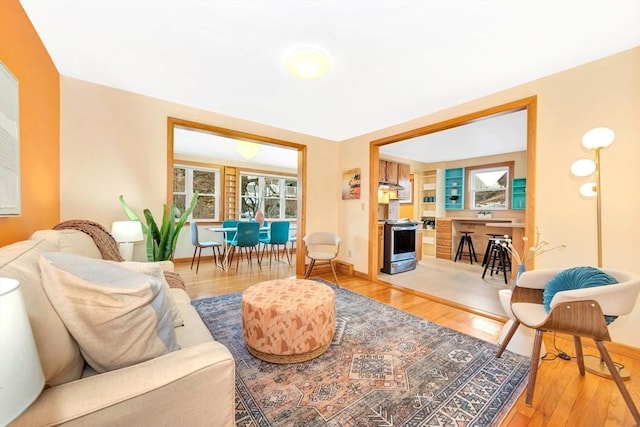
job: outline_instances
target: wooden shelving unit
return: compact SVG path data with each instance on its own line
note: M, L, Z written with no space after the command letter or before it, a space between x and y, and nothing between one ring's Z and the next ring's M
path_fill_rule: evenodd
M444 171L440 169L426 170L421 172L420 203L420 218L426 217L435 218L444 216ZM423 256L436 256L436 237L435 222L428 228L424 228L422 235L422 248Z
M238 192L237 183L238 178L237 173L237 168L233 167L224 167L224 179L225 187L224 185L223 211L225 214L223 219L237 219L238 208L237 203Z

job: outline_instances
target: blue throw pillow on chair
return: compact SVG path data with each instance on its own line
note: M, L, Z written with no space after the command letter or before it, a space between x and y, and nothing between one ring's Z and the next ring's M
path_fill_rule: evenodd
M543 293L543 303L547 313L551 311L551 301L556 293L560 291L600 286L619 283L615 278L599 269L592 267L583 266L576 267L561 271L548 282ZM618 317L605 315L606 324L610 323Z

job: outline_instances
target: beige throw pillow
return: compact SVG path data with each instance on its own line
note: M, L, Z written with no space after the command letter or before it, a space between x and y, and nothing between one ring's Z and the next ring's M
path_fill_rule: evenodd
M48 386L55 386L79 379L82 373L84 362L76 342L70 334L52 305L43 288L39 264L40 254L47 252L56 251L57 247L51 242L44 240L25 240L0 248L0 277L9 277L19 281L45 377L45 381ZM0 364L3 360L3 349L0 348ZM4 326L0 324L0 335Z
M86 362L98 373L118 369L146 361L178 349L173 324L162 281L155 277L138 273L109 262L68 253L53 252L43 254L40 259L40 265L43 287L56 311L78 344Z
M133 271L155 277L163 283L164 291L173 321L174 328L184 326L184 322L181 316L175 300L172 294L168 283L165 278L163 269L158 263L146 262L132 262L127 261L123 262L109 261L108 262L116 264Z

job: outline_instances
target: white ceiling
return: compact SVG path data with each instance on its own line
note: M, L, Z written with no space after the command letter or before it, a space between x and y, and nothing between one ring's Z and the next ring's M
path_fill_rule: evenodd
M380 147L380 154L408 159L415 161L427 163L465 159L512 152L523 151L527 150L527 113L525 109L517 112L494 116L454 128L398 142Z
M176 127L174 130L174 153L179 155L190 156L207 159L214 161L228 161L233 164L244 163L250 163L254 166L260 165L267 166L275 166L280 168L297 169L297 158L298 154L297 150L293 149L280 148L272 145L260 144L258 151L255 157L249 160L242 157L236 150L237 141L234 139L199 130Z
M59 72L63 75L327 139L340 141L391 126L562 70L640 45L640 0L487 1L483 0L417 1L371 1L177 0L117 0L101 1L79 0L20 0ZM300 80L286 74L283 63L286 52L299 45L316 45L329 52L332 67L328 75L318 80ZM452 144L438 144L438 152Z

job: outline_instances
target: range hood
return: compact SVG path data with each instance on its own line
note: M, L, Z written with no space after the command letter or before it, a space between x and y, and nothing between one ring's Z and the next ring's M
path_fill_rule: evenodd
M402 190L406 189L404 187L397 184L381 182L379 182L379 186L378 188L382 190Z

